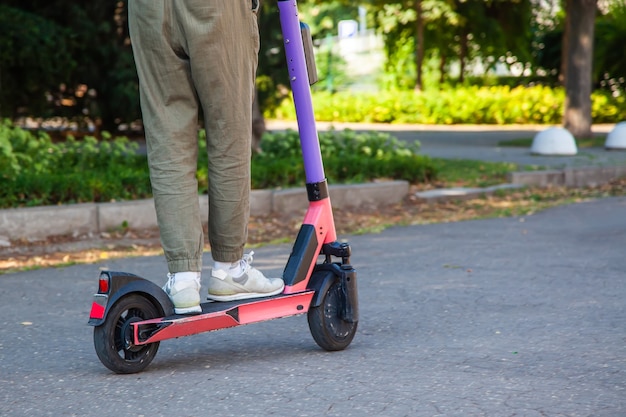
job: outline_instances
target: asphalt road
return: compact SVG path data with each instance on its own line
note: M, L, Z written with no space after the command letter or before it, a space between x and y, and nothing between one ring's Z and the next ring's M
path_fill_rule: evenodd
M304 315L163 342L155 360L144 373L122 376L113 374L97 361L92 342L92 328L86 324L100 266L137 273L163 283L166 263L159 257L104 261L100 264L31 271L0 276L0 416L315 416L591 416L626 416L626 197L593 201L557 208L522 218L509 218L393 228L381 233L349 237L354 252L353 263L358 271L361 319L355 340L346 351L330 353L320 350L311 338ZM256 249L255 263L266 272L280 273L289 253L289 244Z

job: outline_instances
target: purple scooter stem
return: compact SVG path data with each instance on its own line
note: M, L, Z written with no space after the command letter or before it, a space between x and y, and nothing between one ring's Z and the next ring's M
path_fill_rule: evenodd
M313 108L305 55L298 13L297 2L293 0L279 0L278 5L286 55L291 87L292 88L303 157L306 182L310 184L323 182L326 178L324 171Z

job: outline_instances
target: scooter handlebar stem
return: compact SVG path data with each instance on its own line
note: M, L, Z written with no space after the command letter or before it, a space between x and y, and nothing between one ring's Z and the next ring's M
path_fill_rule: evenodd
M293 0L278 0L278 6L289 75L297 118L306 179L306 183L318 183L324 181L325 177L318 136L315 120L305 54L298 13L297 2Z

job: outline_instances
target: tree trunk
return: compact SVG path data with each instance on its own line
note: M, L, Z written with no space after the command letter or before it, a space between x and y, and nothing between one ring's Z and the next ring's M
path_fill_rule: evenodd
M594 33L594 27L597 4L597 0L568 0L567 33L566 71L565 80L566 97L563 121L564 127L570 131L575 138L584 138L592 136L591 126L592 124L591 109L592 75Z
M416 51L415 55L416 73L416 80L415 91L423 91L423 64L425 48L424 41L424 20L422 6L422 0L418 0L415 2L416 22Z

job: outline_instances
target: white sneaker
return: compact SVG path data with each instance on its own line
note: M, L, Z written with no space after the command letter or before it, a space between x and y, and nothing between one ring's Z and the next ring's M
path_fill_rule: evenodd
M278 278L266 278L263 273L251 266L253 251L249 254L244 254L243 259L227 270L213 268L209 283L208 298L217 301L229 301L271 296L281 293L284 288L284 283L282 279ZM233 275L239 268L239 274Z
M201 276L201 272L178 272L180 273L168 274L168 280L163 289L170 298L174 305L176 314L194 314L203 312L200 305L200 289L201 285L200 280Z

